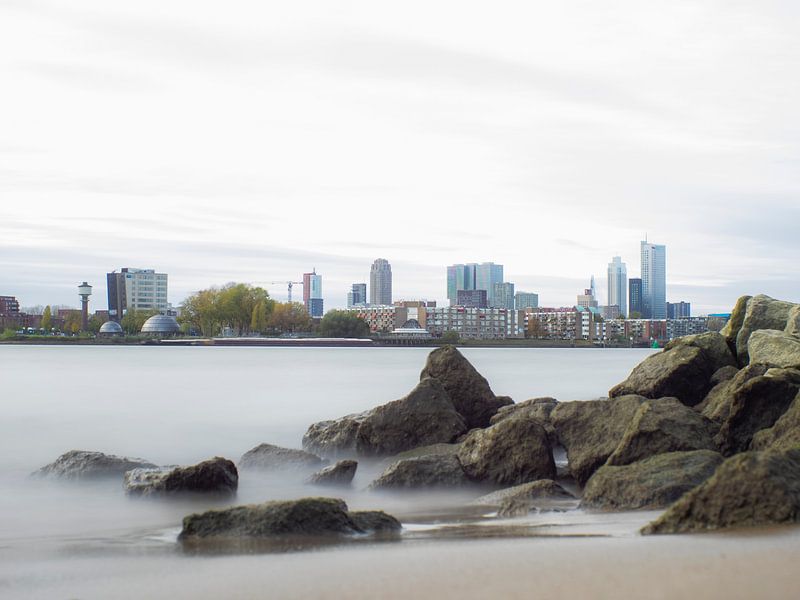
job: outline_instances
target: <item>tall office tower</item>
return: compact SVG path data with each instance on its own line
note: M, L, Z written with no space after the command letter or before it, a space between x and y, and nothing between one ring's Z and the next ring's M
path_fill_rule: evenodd
M322 277L316 273L314 268L311 273L303 273L303 279L304 291L303 289L304 304L309 314L312 318L321 317L323 313L322 282Z
M449 266L447 270L447 294L451 305L457 305L457 292L461 290L486 290L489 303L494 302L494 285L503 282L503 266L489 262L477 264L479 263L458 264Z
M475 264L458 264L447 267L447 296L451 306L457 305L457 292L460 290L475 290Z
M514 283L508 282L502 282L500 283L495 283L493 292L494 300L494 304L489 307L494 308L503 308L513 310L515 301L514 288Z
M595 281L594 275L590 275L590 290L591 296L595 299L597 299L597 295Z
M641 245L642 310L643 317L650 319L666 319L666 249L664 245L655 245L642 240Z
M629 281L629 308L630 312L626 315L629 319L633 313L638 313L640 318L643 314L642 307L642 278L631 278Z
M539 302L538 293L518 292L515 295L515 310L522 310L526 308L538 308L538 300Z
M495 305L495 285L503 282L504 277L503 272L503 265L499 265L492 262L478 264L475 267L475 290L487 290L487 302L490 307Z
M627 272L625 263L621 262L621 257L612 257L612 261L608 265L608 306L618 306L620 314L627 316Z
M378 258L372 263L370 274L370 304L380 306L388 306L392 304L392 276L391 267L388 261L382 258Z
M367 283L352 283L351 291L348 293L347 304L348 308L351 308L361 306L365 306L367 301Z
M107 288L109 319L119 322L128 310L157 310L163 314L167 312L169 304L167 299L168 287L168 274L156 273L154 269L123 268L118 272L107 273Z

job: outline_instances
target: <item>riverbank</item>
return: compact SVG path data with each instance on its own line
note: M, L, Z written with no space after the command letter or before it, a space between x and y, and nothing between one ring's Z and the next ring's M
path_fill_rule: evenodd
M115 338L97 338L42 336L21 336L16 338L0 340L0 345L99 346L157 346L170 347L174 346L217 347L235 346L246 347L355 347L400 348L408 347L421 348L435 348L447 344L439 340L403 340L403 344L387 338L369 339L325 338L201 338L194 337L186 338L158 339L137 337ZM464 348L628 348L646 348L646 345L630 346L604 345L585 340L558 340L518 339L479 340L461 340L454 345Z

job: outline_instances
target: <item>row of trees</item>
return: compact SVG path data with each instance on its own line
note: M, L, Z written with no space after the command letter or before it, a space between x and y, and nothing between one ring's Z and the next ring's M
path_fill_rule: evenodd
M229 327L235 335L242 335L309 331L312 326L312 321L304 306L298 303L279 303L269 297L268 293L264 288L243 284L232 283L222 287L214 287L194 293L184 301L180 319L183 325L205 336L219 335L225 327Z
M217 336L228 326L235 335L300 333L312 332L325 337L367 337L370 333L367 323L346 311L330 311L322 318L316 331L314 323L303 304L297 303L281 303L273 300L265 289L251 285L232 283L222 287L214 287L191 294L183 303L180 320L187 332L192 330L204 336Z

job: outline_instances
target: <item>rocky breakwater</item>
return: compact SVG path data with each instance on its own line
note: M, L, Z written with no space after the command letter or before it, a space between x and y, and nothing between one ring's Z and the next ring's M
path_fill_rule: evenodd
M636 367L627 380L611 389L609 403L635 395L644 398L605 462L585 482L582 505L589 508L618 509L667 507L665 514L642 530L644 534L693 532L730 527L800 522L800 306L760 295L740 298L726 327L718 334L713 332L677 339ZM570 436L560 433L558 406L551 415L561 439L569 451Z
M337 419L315 423L309 427L303 439L303 449L324 457L379 457L389 456L421 446L442 443L452 443L471 429L486 427L500 408L511 403L511 399L495 396L488 383L454 346L445 346L434 351L429 355L420 377L420 384L405 397L362 413L350 415Z

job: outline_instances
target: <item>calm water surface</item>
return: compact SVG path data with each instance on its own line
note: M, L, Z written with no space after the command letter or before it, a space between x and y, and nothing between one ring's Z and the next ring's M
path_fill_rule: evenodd
M397 348L208 348L0 346L0 409L0 594L9 589L19 596L53 589L52 572L72 572L78 559L83 570L91 573L94 565L125 570L125 577L134 577L145 564L188 560L177 552L175 540L183 515L215 505L209 501L130 499L125 496L119 482L68 483L31 479L27 475L71 448L141 457L159 464L188 464L219 454L234 460L262 441L296 448L310 423L359 411L404 396L416 383L429 350ZM534 349L465 349L464 354L488 380L496 394L509 395L517 401L547 395L563 400L600 398L651 350ZM410 514L431 513L468 501L470 492L387 497L363 491L380 467L363 465L351 489L341 494L353 508L383 508L406 521L410 542L432 522L409 523ZM243 472L235 504L319 494L296 480ZM592 534L598 530L633 531L646 517L612 519L599 525L596 518L577 512L571 517L552 515L549 522L534 526ZM131 557L150 557L137 568ZM72 581L73 588L80 592L80 582Z

